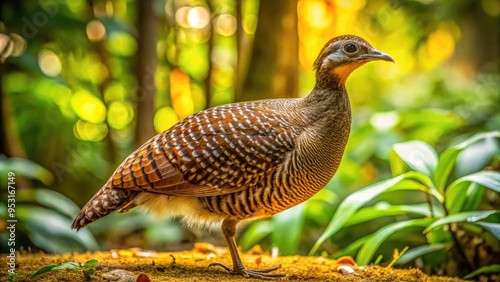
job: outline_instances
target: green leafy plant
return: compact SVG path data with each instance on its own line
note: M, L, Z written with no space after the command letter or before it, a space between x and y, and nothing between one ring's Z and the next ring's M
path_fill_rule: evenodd
M493 171L478 171L452 180L452 172L462 151L478 142L500 137L500 132L491 132L476 135L444 151L439 157L433 148L423 141L413 141L395 144L390 159L390 164L394 177L374 184L359 190L349 196L341 203L327 227L310 252L314 254L325 240L333 236L343 228L356 224L364 223L388 216L396 216L403 219L383 226L373 233L356 240L336 255L356 254L356 260L361 266L370 263L380 246L391 236L401 232L412 232L404 229L419 230L417 235L428 243L411 249L401 256L396 264L403 264L423 255L439 251L445 251L455 248L465 257L464 253L457 244L455 226L473 232L478 236L500 239L500 225L498 221L500 210L477 210L486 187L500 193L500 173ZM422 191L425 196L420 204L391 204L380 202L368 207L364 207L388 192L403 191ZM497 149L489 155L499 154Z
M99 249L99 245L91 231L86 229L76 233L69 228L75 215L79 212L80 208L71 200L62 194L52 190L44 188L27 188L16 190L16 203L15 216L18 228L26 235L31 243L37 247L51 253L59 253L68 252L76 250L95 250ZM6 158L0 160L0 174L5 175L9 172L14 172L18 180L22 178L31 179L33 183L41 182L47 185L52 184L53 178L52 174L47 170L38 164L29 160L18 158ZM8 215L7 210L7 203L0 202L0 219L6 219ZM19 245L26 243L21 241ZM2 197L3 200L8 197ZM53 238L48 241L47 238Z
M96 273L96 268L99 262L95 259L91 259L82 264L75 262L69 262L58 264L48 264L35 271L30 275L33 277L46 273L50 271L66 269L78 271L82 271L83 274L87 280L90 280L92 275L93 277Z
M10 282L14 282L18 280L18 278L24 277L22 273L15 273L8 271L6 275L7 275L7 281Z

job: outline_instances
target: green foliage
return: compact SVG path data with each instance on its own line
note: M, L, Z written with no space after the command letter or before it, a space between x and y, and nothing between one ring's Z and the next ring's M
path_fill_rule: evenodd
M24 274L20 273L16 273L10 272L8 271L6 275L7 275L7 281L9 282L13 282L17 281L17 279L24 276Z
M480 274L485 273L499 273L500 271L500 264L495 264L483 267L482 267L476 270L465 276L464 275L464 279L470 279Z
M138 1L113 0L105 3L98 1L2 1L2 34L19 34L28 43L22 56L6 58L2 84L6 111L9 142L39 168L33 170L29 160L13 159L0 163L0 172L10 162L9 168L34 181L30 187L44 187L54 190L32 189L20 193L20 216L37 218L18 223L29 238L19 238L24 246L38 247L50 253L97 248L93 236L105 247L130 240L116 240L117 236L143 235L145 246L159 249L184 238L178 222L169 220L160 221L133 211L125 214L107 216L75 234L63 230L76 214L77 205L82 206L105 182L121 160L134 150L136 119L142 114L137 108L136 88L139 78L134 77L137 51L142 40L137 28ZM497 38L488 32L498 19L491 6L494 1L396 1L361 1L342 14L327 1L313 2L314 9L298 9L301 27L299 55L300 61L300 94L306 95L315 83L311 65L322 43L335 34L353 31L368 38L374 46L396 57L397 65L369 64L354 73L347 82L353 108L353 126L342 164L331 183L303 206L267 219L252 222L238 241L244 250L260 242L265 247L278 246L282 254L306 253L332 217L341 201L356 189L389 177L387 162L394 144L408 140L422 140L441 151L444 145L464 134L500 129L497 53L488 51ZM156 86L155 107L143 112L153 112L156 131L166 129L179 120L183 113L234 101L236 82L257 74L245 72L245 50L251 48L256 26L271 31L268 26L258 26L259 1L242 1L241 20L238 16L236 1L183 1L177 4L163 0L156 3L154 16L160 20L157 45L158 66L149 70ZM470 175L484 167L490 145L480 141L466 148L477 147L474 162L458 161L449 168L439 158L437 169L446 173L432 171L433 160L420 164L392 157L390 164L395 176L405 173L407 163L428 178L417 179L410 174L394 187L366 201L349 217L342 213L344 223L328 227L336 236L335 247L350 255L360 249L363 241L348 245L354 234L367 232L393 217L407 219L446 215L440 203L431 209L426 202L410 203L397 201L422 191L441 202L442 192L451 180ZM485 191L484 185L464 179L446 191L447 203L459 203L445 206L450 214L476 210ZM212 21L204 29L195 29L179 22L180 9L195 6L208 8ZM219 15L234 15L238 23L237 33L229 36L220 34L216 28ZM182 95L175 94L174 87L182 83L171 74L180 69L189 80L182 88ZM105 33L101 39L90 38L91 26L104 26ZM54 234L43 221L49 217L61 233ZM481 221L474 223L492 232L498 229L490 223ZM335 18L337 29L318 18L317 14L325 14L325 20ZM437 56L445 45L462 52L450 51L447 56ZM324 23L316 27L304 26L309 22ZM437 229L428 234L439 238ZM450 44L442 44L447 37L451 37ZM421 146L422 154L432 152ZM175 106L178 101L193 102ZM55 240L45 240L45 236L54 236ZM5 206L0 203L0 214ZM457 152L450 152L449 159Z
M416 258L430 253L448 250L455 244L451 237L455 234L446 235L451 232L450 224L455 224L461 226L475 226L477 236L484 236L480 231L485 230L500 240L500 224L496 223L500 210L477 210L485 188L500 192L500 173L493 171L484 171L474 172L456 179L452 179L452 173L460 156L461 152L479 142L500 137L500 132L490 132L476 135L460 143L445 150L439 157L433 148L423 141L412 141L395 144L390 159L390 165L395 177L368 186L357 191L346 198L340 205L331 219L330 223L311 250L310 254L314 254L327 239L333 237L345 227L389 216L399 216L399 220L380 227L373 233L356 240L335 256L357 253L356 260L360 265L365 265L371 262L380 246L392 236L402 233L406 237L418 236L425 237L427 244L411 249L400 258L397 264L406 263ZM389 204L384 201L369 207L363 207L368 203L378 199L385 193L403 190L416 190L425 193L425 202L414 205ZM498 149L489 153L489 160L500 151Z
M99 249L99 245L90 230L82 230L78 234L70 229L73 218L78 212L79 208L75 203L65 196L57 192L43 188L33 188L31 189L18 189L16 192L16 199L15 216L17 220L17 226L30 240L34 245L48 252L57 253L69 252L76 250L95 250ZM44 183L53 177L51 173L39 165L28 160L18 158L0 159L0 171L2 175L6 175L8 171L16 171L16 180L24 177L33 179ZM0 212L2 219L7 217L7 208L6 203L0 203Z
M93 277L96 273L96 268L99 262L95 259L91 259L84 263L85 264L80 264L76 262L69 262L58 264L49 264L42 267L31 274L32 278L33 277L46 273L50 271L67 269L70 270L81 271L87 280L90 280L92 275Z
M387 268L389 268L393 266L406 252L409 248L407 245L400 253L398 249L396 249L394 250L393 257L392 261L387 265Z
M47 170L43 167L32 161L20 158L10 158L8 159L4 158L0 158L0 175L6 175L10 172L32 179L36 179L39 180L45 184L48 185L52 184L54 179L50 171Z

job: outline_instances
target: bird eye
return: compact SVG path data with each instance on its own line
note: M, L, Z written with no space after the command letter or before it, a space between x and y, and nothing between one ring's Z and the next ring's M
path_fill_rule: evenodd
M352 43L347 43L349 44L345 44L343 48L346 53L352 53L350 54L357 52L357 47L356 45Z

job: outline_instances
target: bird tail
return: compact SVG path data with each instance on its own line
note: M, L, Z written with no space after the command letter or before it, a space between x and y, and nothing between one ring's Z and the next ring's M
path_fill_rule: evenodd
M125 212L134 207L135 207L134 199L137 193L137 192L124 189L114 188L110 188L109 186L105 186L92 197L92 198L82 209L76 217L72 224L71 229L75 229L78 230L95 221L119 209L120 209L120 212Z

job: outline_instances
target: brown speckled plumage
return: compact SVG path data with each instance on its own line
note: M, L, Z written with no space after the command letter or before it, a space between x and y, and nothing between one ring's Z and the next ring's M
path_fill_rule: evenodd
M78 229L116 210L123 212L137 206L161 215L181 216L189 224L207 225L220 220L233 258L233 269L218 264L233 273L265 279L271 279L282 275L267 273L277 268L262 270L246 270L242 265L233 239L236 225L240 221L270 216L305 201L326 185L336 172L349 136L351 117L349 101L344 82L352 71L368 61L377 59L392 60L389 56L375 50L364 39L350 35L335 38L329 41L321 51L314 65L316 72L316 85L309 96L302 98L265 100L224 105L199 112L181 121L170 129L155 136L125 159L101 190L86 204L73 223L72 228ZM348 44L355 44L356 53L349 52Z

